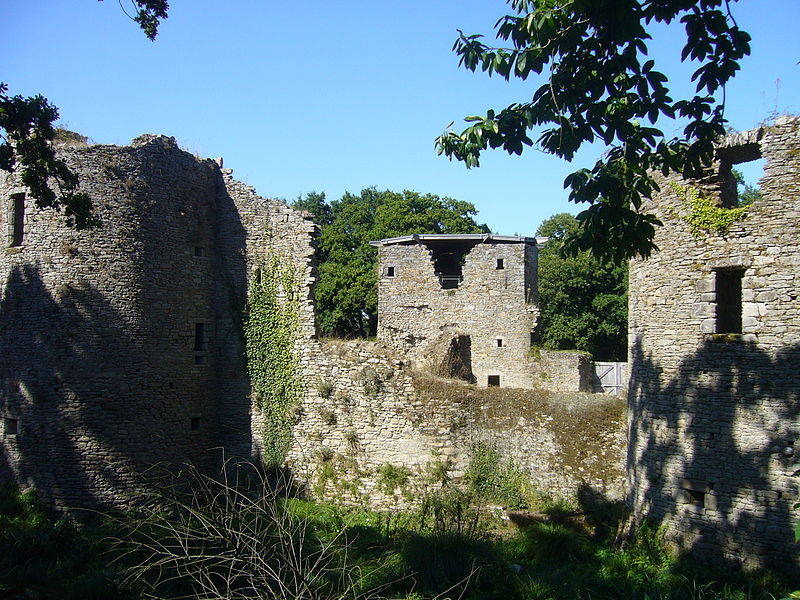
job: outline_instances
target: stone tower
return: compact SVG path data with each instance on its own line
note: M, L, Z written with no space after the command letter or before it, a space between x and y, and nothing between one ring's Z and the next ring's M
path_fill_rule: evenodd
M660 180L661 192L649 206L663 222L655 240L660 250L649 259L630 262L630 360L629 505L637 519L649 518L666 524L681 546L706 559L786 566L797 562L800 555L791 530L797 519L798 479L794 476L800 450L800 228L800 119L780 118L774 124L725 138L719 145L714 172L704 181ZM732 165L764 157L764 176L760 183L763 196L725 230L692 228L704 214L718 224L727 214L710 210L736 206L736 190L731 173ZM695 193L711 202L692 202Z
M420 364L426 364L439 374L458 377L477 382L479 386L533 387L533 374L529 364L531 337L537 319L537 247L535 238L481 234L447 235L422 234L370 242L379 249L378 318L378 338Z
M59 155L79 177L81 190L90 194L103 225L95 230L78 232L65 227L58 212L36 209L24 189L11 176L0 179L0 233L4 234L0 263L0 479L13 479L33 489L49 504L65 506L125 506L141 489L141 474L155 466L192 462L207 470L216 464L222 454L249 457L252 443L250 393L239 331L251 265L269 251L290 257L308 277L313 224L282 203L260 198L211 160L198 158L179 149L173 138L145 134L126 147L108 146L60 147ZM308 294L309 279L304 287L304 324L314 329Z

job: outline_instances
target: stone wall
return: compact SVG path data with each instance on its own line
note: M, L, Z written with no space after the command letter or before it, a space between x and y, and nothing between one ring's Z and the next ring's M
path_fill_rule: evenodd
M540 490L554 496L574 499L578 494L620 500L624 494L625 406L622 399L599 395L500 388L485 388L413 372L402 355L378 342L352 341L310 342L304 361L308 389L294 433L294 444L286 462L316 496L379 508L412 507L424 493L440 486L443 473L454 483L462 482L477 443L496 448L505 461L511 460ZM401 486L386 488L400 473L406 476Z
M81 233L65 227L58 212L36 209L27 197L21 244L14 229L15 205L26 191L8 176L0 182L0 231L4 234L0 257L0 449L0 476L36 489L45 502L61 506L124 506L147 489L141 474L155 475L157 465L172 466L188 461L208 470L223 456L250 457L253 444L251 402L241 331L248 281L255 266L273 254L293 262L301 275L302 303L299 343L315 334L310 295L313 224L302 214L279 202L263 199L212 161L197 158L178 148L173 138L147 135L137 138L130 147L94 146L59 149L59 154L79 177L81 189L92 197L103 227Z
M469 248L463 258L463 280L457 287L445 289L433 269L436 250L449 244L458 249L460 242L379 243L378 326L378 338L420 365L425 365L435 372L448 369L454 353L460 357L471 377L480 387L487 387L492 376L501 387L533 387L534 381L529 358L531 333L536 323L536 244L531 238L516 238L515 243L488 239Z
M630 416L628 472L630 489L629 504L637 519L650 518L666 523L682 547L707 560L742 561L785 567L799 562L798 548L793 542L792 528L799 515L793 506L798 499L796 444L800 433L800 301L800 119L783 117L774 124L726 139L720 146L715 174L702 182L660 180L661 193L650 206L664 223L655 240L660 250L647 260L633 260L630 265ZM727 234L707 233L692 235L689 225L691 209L686 204L685 186L693 186L719 204L730 191L730 164L759 157L767 159L761 186L764 197L748 208L746 218L734 223Z

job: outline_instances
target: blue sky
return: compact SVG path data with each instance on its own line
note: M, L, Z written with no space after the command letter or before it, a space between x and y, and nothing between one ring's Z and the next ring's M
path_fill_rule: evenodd
M124 16L116 0L0 0L0 77L15 94L43 94L59 107L63 123L100 143L125 144L142 132L173 135L184 148L201 156L222 157L236 177L254 186L262 196L290 199L311 191L324 191L331 200L368 186L449 196L476 204L479 219L498 233L531 235L542 220L559 211L577 212L580 208L567 202L562 179L575 168L592 165L600 148L586 149L570 165L531 148L520 158L497 151L485 153L481 168L469 170L434 154L433 139L454 119L458 128L463 117L527 99L540 81L509 82L460 69L451 48L459 28L468 33L492 33L494 23L508 8L501 0L440 0L307 2L175 0L155 42L151 42ZM727 115L734 129L749 129L775 112L800 112L800 43L796 29L800 18L800 0L741 0L732 5L738 24L753 35L752 53L728 91ZM677 96L690 70L678 62L681 30L657 29L650 56L667 61Z

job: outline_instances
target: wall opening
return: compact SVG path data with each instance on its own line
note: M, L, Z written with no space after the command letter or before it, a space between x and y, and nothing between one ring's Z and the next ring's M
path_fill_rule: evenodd
M201 420L199 417L194 417L190 418L190 430L193 431L198 431L200 430Z
M19 193L11 196L10 224L11 234L10 246L14 247L23 245L24 231L25 193Z
M4 418L4 426L3 430L5 435L17 435L19 430L19 423L18 419L10 418Z
M442 289L457 289L463 280L462 268L465 263L466 256L477 243L470 241L460 241L456 242L449 240L443 243L425 243L430 250L435 273Z
M386 276L389 277L395 277L395 267L393 266L387 266L386 269Z
M435 366L434 373L439 376L458 379L472 383L476 381L472 371L471 356L471 337L468 335L456 335L451 339L447 348L445 356L439 364Z
M205 323L200 322L195 324L194 329L194 351L202 351L206 349L205 338Z
M742 280L746 269L730 268L732 269L720 269L715 271L716 318L715 333L728 334L742 334Z
M488 387L500 387L500 376L498 375L489 375L487 379L487 383Z
M194 256L197 257L202 257L205 255L205 251L203 247L201 246L195 246L194 249Z
M761 192L757 182L763 177L765 161L762 157L760 148L757 143L751 143L719 149L717 153L720 161L719 177L720 193L720 206L727 208L746 206L761 198Z
M503 258L500 258L496 259L496 268L497 270L501 270L504 269L504 260Z
M496 345L498 348L503 347L503 339L501 338L497 338L496 341Z

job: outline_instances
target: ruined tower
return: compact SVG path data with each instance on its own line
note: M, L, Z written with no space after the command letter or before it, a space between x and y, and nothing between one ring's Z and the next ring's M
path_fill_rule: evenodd
M800 555L791 530L799 515L793 507L798 500L797 455L800 449L800 234L800 118L779 118L774 124L724 138L718 148L714 172L705 180L660 179L661 192L648 207L664 222L655 239L660 250L647 260L636 259L630 262L630 418L628 466L629 506L638 520L649 518L666 524L681 546L706 560L756 563L784 567L797 562ZM764 176L760 183L763 197L747 207L738 207L731 166L764 157Z

